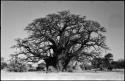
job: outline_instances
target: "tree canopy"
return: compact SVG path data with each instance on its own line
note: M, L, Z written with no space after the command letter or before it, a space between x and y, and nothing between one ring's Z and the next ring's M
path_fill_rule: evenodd
M55 13L51 14L48 14L47 16L40 18L35 19L33 22L28 25L25 29L29 34L27 38L22 39L18 39L16 40L17 44L12 47L20 48L20 52L17 54L23 54L27 56L27 60L32 61L38 61L39 59L43 59L47 58L52 57L56 58L57 61L55 61L57 65L60 64L64 67L65 66L69 63L69 61L73 58L77 60L79 57L86 56L92 57L98 55L101 51L103 49L108 49L108 48L105 42L106 38L104 34L106 31L105 27L101 26L98 21L88 20L87 21L86 16L82 16L74 14L73 14L69 11L63 11ZM94 53L95 52L97 53Z

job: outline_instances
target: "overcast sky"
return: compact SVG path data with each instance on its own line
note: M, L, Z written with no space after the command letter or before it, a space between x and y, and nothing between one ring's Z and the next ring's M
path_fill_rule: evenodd
M27 32L23 30L25 29L24 28L36 18L42 17L46 15L51 13L55 13L59 11L65 10L69 10L73 13L75 14L79 14L87 17L87 19L95 20L99 22L102 26L106 27L107 31L106 35L107 37L107 44L110 48L112 50L108 51L107 52L107 53L110 52L114 55L114 60L118 60L119 59L124 58L124 2L122 1L100 1L102 2L94 1L2 1L1 4L1 56L8 58L9 54L11 54L15 52L15 49L10 48L11 46L15 44L14 38L23 38L27 36Z

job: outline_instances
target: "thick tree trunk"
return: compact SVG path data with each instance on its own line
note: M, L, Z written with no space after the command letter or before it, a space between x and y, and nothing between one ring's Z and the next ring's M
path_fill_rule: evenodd
M67 67L72 58L73 57L66 56L64 57L62 57L58 62L59 71L67 71Z
M47 71L49 66L53 66L59 71L64 71L65 70L66 72L67 66L69 63L71 58L72 58L69 53L65 52L67 51L60 48L59 48L55 50L54 49L54 53L53 57L50 57L46 59L45 58L46 64Z
M64 58L62 57L61 59L57 60L59 58L57 57L50 57L46 59L44 59L46 63L46 72L48 72L48 70L49 66L53 66L56 70L57 68L57 71L62 71L60 72L64 71L67 71L67 66L69 63L71 59L72 58L66 57L68 58Z
M59 71L63 71L63 60L59 60L58 63L58 69Z
M46 63L46 74L48 71L49 66L52 66L58 70L57 62L58 62L57 58L55 57L49 57L44 59Z

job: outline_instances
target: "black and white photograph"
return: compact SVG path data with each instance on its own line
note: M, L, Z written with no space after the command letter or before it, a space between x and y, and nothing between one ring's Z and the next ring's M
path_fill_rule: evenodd
M1 80L119 80L124 81L124 70L125 66L124 59L124 1L1 1Z

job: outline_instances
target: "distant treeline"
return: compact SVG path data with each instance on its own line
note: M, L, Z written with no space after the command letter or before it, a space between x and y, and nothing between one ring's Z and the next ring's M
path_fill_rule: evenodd
M26 65L28 64L26 64L22 61L24 60L18 59L13 60L8 63L5 62L3 56L1 59L1 70L6 68L8 71L20 72L24 72L28 69L32 69L30 70L34 69L32 67L30 68ZM116 69L124 69L125 66L124 59L121 59L116 61L112 61L111 64L112 65L105 65L105 63L101 61L103 60L104 62L104 59L98 58L98 60L97 59L96 60L97 61L99 62L95 62L97 64L92 64L92 66L88 67L89 68L96 68L94 69L99 68L103 68L109 66L111 67L109 68ZM45 66L44 64L42 67L40 66L42 69L44 65ZM95 60L96 59L94 59L92 60ZM99 66L102 65L101 67ZM87 67L85 68L87 69ZM101 64L102 63L104 64Z
M125 63L124 59L121 59L117 61L113 61L112 64L112 65L114 69L118 69L125 68Z

